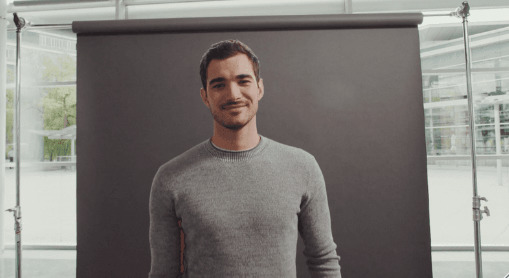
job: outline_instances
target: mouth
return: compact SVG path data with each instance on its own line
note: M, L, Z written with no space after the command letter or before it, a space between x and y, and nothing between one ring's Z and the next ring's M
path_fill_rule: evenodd
M241 108L246 106L245 104L241 103L237 103L233 104L226 104L221 106L222 109L225 110L231 110Z

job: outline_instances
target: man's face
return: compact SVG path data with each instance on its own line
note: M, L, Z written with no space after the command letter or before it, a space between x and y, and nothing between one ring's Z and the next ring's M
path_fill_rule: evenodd
M237 130L245 126L254 119L258 109L258 101L263 97L263 83L261 79L257 83L252 64L247 55L243 54L238 54L229 58L222 60L212 60L209 65L207 71L207 86L206 90L202 88L201 93L202 100L210 110L215 121L222 126L229 129Z

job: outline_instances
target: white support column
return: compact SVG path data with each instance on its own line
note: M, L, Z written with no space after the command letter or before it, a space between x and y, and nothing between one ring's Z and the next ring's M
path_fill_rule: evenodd
M433 115L433 109L431 108L429 108L430 125L430 129L429 135L430 133L431 147L431 155L436 155L435 151L434 138L434 134ZM439 89L434 89L435 85L436 86L434 83L431 83L428 92L428 102L432 103L432 96L433 96L432 92Z
M126 19L126 6L123 0L115 0L115 19L117 20Z
M7 5L6 0L0 0L0 271L5 269L3 264L4 242L4 236L3 232L5 209L4 201L5 197L5 178L6 136L6 63L7 65L6 57L7 35L7 13L6 15ZM4 274L0 272L0 276Z
M496 155L500 155L502 154L501 147L501 142L500 121L500 104L497 102L495 102L494 107L494 115L495 127L496 149ZM502 163L501 159L496 159L497 165L497 181L499 186L502 186Z
M75 141L76 141L74 137L72 140L71 138L71 156L75 156L76 155L75 148Z
M346 15L347 14L351 14L353 13L352 0L344 0L344 6Z

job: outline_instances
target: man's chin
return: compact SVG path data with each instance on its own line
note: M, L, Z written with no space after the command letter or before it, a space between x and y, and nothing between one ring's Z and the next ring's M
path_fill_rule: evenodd
M226 123L222 123L222 126L228 129L233 130L238 130L244 127L246 125L244 124L234 124Z
M248 125L253 118L254 117L248 118L250 119L232 118L226 118L214 117L215 121L220 125L225 128L231 130L239 130Z
M225 128L232 130L237 130L241 129L249 123L249 121L226 121L222 120L224 121L219 121L219 124Z

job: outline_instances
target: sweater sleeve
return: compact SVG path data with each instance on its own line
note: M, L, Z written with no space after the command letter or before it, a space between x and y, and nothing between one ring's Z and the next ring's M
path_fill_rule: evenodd
M307 258L307 264L312 278L318 277L339 278L341 277L339 262L339 257L336 252L336 247L332 235L330 213L328 205L325 183L322 173L315 159L313 157L308 182L308 190L302 201L299 216L298 228L305 245L304 254Z
M178 220L175 213L174 204L167 184L162 180L163 174L160 168L153 180L151 189L149 205L150 219L149 235L151 254L151 266L149 278L169 278L180 277L180 231L178 225Z

